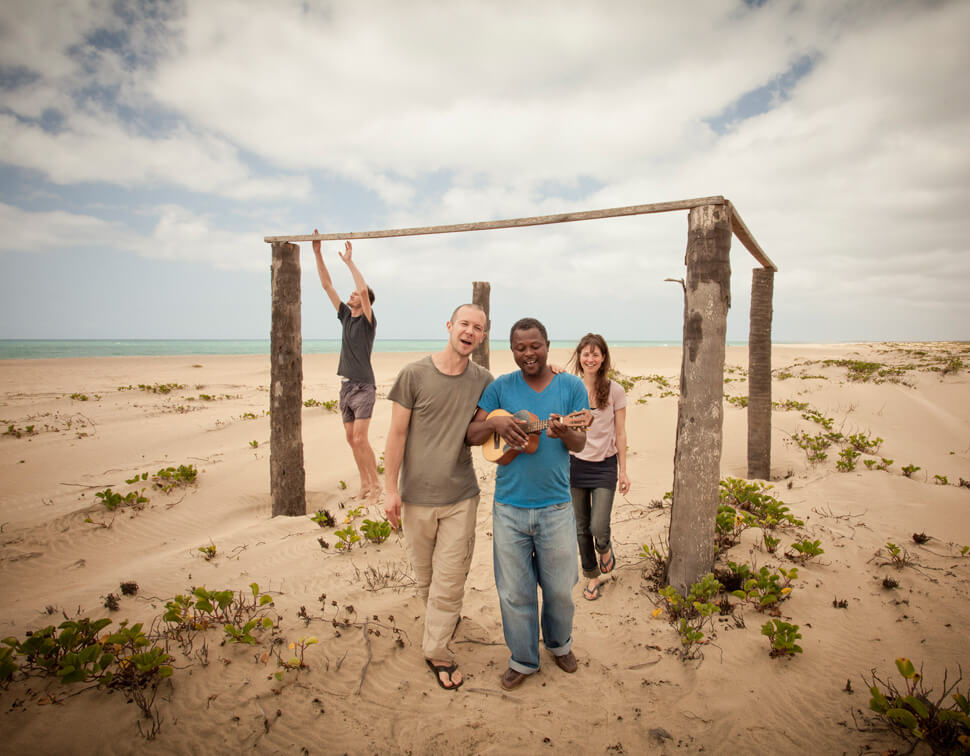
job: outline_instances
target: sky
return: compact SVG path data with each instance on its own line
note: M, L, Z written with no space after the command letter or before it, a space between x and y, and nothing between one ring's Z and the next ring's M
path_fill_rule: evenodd
M626 0L377 0L291 1L5 0L0 6L0 338L268 339L271 313L269 236L362 231L524 217L721 195L730 200L778 271L775 275L773 341L970 340L970 78L970 2L901 0L696 0L685 4ZM453 307L470 300L473 281L490 281L493 340L523 315L540 318L553 340L575 339L592 330L609 340L681 340L683 291L665 278L684 278L688 213L680 212L516 229L354 242L354 260L377 295L378 339L442 339ZM339 322L318 281L309 243L301 243L303 338L340 338ZM734 239L728 340L747 339L752 256ZM334 241L323 245L337 290L346 298L353 282Z

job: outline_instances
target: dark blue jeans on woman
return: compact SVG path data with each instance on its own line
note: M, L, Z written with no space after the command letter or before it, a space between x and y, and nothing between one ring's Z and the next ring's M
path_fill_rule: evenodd
M610 524L613 500L618 478L618 458L615 454L601 461L593 462L571 456L570 467L571 495L577 529L577 537L583 572L587 580L601 575L597 554L607 553L611 547L611 533Z
M584 578L592 579L601 575L597 554L603 554L609 551L611 543L611 530L610 525L614 492L613 488L582 488L570 487L576 523L578 544Z

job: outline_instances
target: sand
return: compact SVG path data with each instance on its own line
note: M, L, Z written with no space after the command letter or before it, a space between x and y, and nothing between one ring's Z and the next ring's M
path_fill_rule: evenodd
M14 430L0 437L1 638L81 617L109 617L115 630L125 619L161 635L166 602L197 587L248 592L253 582L274 601L265 611L276 627L253 632L256 645L226 643L221 627L195 631L183 645L168 639L175 672L160 686L149 721L124 695L39 677L16 680L0 691L4 751L11 753L212 753L231 752L389 754L837 753L884 752L906 745L869 717L865 677L896 678L894 658L911 657L935 689L968 661L966 628L970 625L970 558L960 552L970 541L970 463L970 380L966 371L940 372L950 354L970 362L965 344L778 345L773 349L773 399L807 402L846 435L860 432L885 441L850 473L836 470L837 447L819 464L790 441L793 433L821 429L798 410L773 412L772 491L805 526L781 532L781 547L769 554L757 529L746 530L727 558L759 567L795 566L783 554L794 540L818 539L825 553L805 562L777 616L800 627L802 654L774 659L760 628L767 617L748 605L713 621L695 659L682 660L678 633L662 614L641 546L666 542L678 398L644 377L632 385L628 415L630 493L614 502L613 528L617 565L598 602L585 602L577 584L574 644L580 670L567 676L544 653L541 671L511 693L498 686L507 661L492 573L491 514L494 468L475 453L482 489L475 554L454 648L467 682L456 694L440 690L423 662L420 646L422 616L401 536L337 552L335 532L355 506L356 473L339 416L320 405L306 408L303 419L308 513L329 509L338 526L322 527L308 517L272 518L269 490L268 359L264 356L143 357L0 362L0 419ZM662 376L677 388L680 348L615 349L614 364L625 377ZM420 354L382 354L374 356L379 400L370 432L374 449L382 451L391 412L385 395L400 367ZM726 402L721 476L746 476L746 412ZM335 355L306 356L304 398L324 402L338 398ZM824 360L867 360L914 367L892 380L849 381L847 368ZM197 484L167 494L150 488L151 473L182 464L198 468ZM747 350L727 350L727 395L746 396ZM123 493L144 487L149 503L109 512L95 494L107 488ZM300 670L283 670L276 658L291 659L289 645L313 637ZM494 343L491 368L496 375L514 369L507 350ZM383 506L369 505L353 521L380 520ZM887 542L901 546L906 565L892 566ZM867 470L866 460L893 459L887 470ZM138 387L181 384L167 394ZM137 583L137 594L122 595L121 582ZM124 482L146 471L150 479L137 485ZM564 364L568 353L554 349L551 360ZM932 538L920 546L911 537L920 532ZM211 560L199 549L215 546Z

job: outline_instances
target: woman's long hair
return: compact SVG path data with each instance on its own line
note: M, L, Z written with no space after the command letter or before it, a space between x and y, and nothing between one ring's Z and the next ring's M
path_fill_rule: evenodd
M583 349L590 345L598 348L603 356L603 360L595 377L594 392L595 403L597 408L603 408L609 403L611 363L609 349L604 338L600 334L587 333L579 342L570 360L575 374L580 376L584 374L580 359Z

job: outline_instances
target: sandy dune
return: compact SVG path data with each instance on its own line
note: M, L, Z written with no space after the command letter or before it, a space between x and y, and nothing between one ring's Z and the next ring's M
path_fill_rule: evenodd
M567 676L548 659L536 677L509 694L497 682L507 664L491 564L491 498L495 471L476 454L482 485L477 546L454 648L467 681L457 694L438 689L419 652L422 618L401 539L359 544L339 554L335 532L354 508L355 470L338 415L320 406L306 408L303 420L309 513L329 509L338 526L322 528L308 517L271 519L269 490L268 359L262 355L15 361L0 362L0 475L1 636L14 636L80 616L139 622L161 634L166 601L197 586L248 592L251 582L272 597L273 629L255 633L257 645L226 644L220 627L193 633L183 644L168 640L175 669L153 703L160 722L153 740L142 736L153 727L124 696L36 677L0 688L4 751L11 753L215 753L238 751L375 754L646 753L851 753L905 750L905 744L884 729L871 727L864 676L895 677L895 657L911 657L934 688L968 662L966 629L970 624L970 518L970 392L968 371L941 372L950 355L970 364L966 345L775 345L773 400L809 403L841 433L883 438L877 454L863 455L850 473L837 471L838 445L819 463L811 463L791 435L821 429L800 410L773 412L772 491L805 525L782 533L778 551L765 551L759 529L746 530L726 558L758 567L793 566L782 554L796 539L819 539L825 553L803 564L778 617L800 626L802 655L773 659L760 628L766 617L748 605L714 619L698 658L683 661L677 632L664 616L652 616L659 603L641 547L664 544L669 517L677 402L652 376L678 384L680 349L615 349L614 364L630 380L628 423L632 491L614 506L613 527L618 566L597 602L585 602L578 584L574 645L581 669ZM746 475L746 412L726 403L722 476ZM370 440L381 451L391 411L384 395L409 354L375 355L379 396ZM304 399L336 400L335 355L308 355L304 364ZM198 468L197 484L167 494L149 487L152 472L184 464ZM823 360L866 360L907 369L874 381L850 381L848 367ZM747 349L728 348L726 394L746 397ZM148 504L109 512L95 494L108 488L123 493L145 487ZM319 640L304 652L308 669L281 672L274 649L288 660L288 646L311 636ZM497 375L514 368L507 350L494 343L491 368ZM887 542L903 548L906 566L892 566ZM379 518L382 508L371 504L353 522ZM886 470L867 469L864 460L893 460ZM136 595L120 595L123 581L137 582ZM166 394L138 387L179 384ZM116 612L104 607L109 593L119 596ZM147 471L150 480L135 485L124 482ZM551 361L565 363L568 353L554 349ZM211 560L198 549L216 546ZM914 532L932 537L917 545Z

